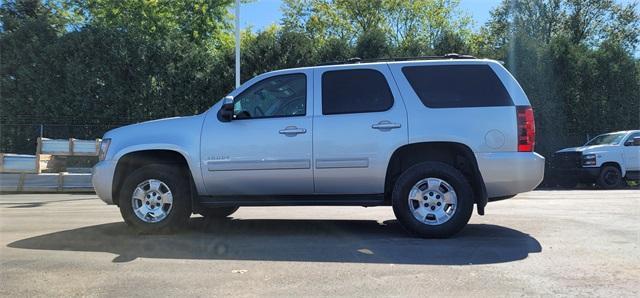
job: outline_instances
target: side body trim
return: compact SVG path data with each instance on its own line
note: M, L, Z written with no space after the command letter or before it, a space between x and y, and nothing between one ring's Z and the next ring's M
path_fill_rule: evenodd
M358 159L316 159L316 168L320 169L337 168L365 168L369 167L369 158L362 158Z
M311 167L311 163L309 159L293 159L289 160L259 160L237 161L208 161L207 164L208 171L229 171L252 170L269 170L292 169L308 169Z

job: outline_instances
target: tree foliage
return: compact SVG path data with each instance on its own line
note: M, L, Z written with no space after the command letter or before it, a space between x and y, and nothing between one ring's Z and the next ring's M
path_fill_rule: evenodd
M456 52L502 60L522 85L534 107L538 133L537 151L546 155L562 147L577 145L590 136L607 131L640 128L640 63L637 57L640 29L637 3L622 5L613 0L504 0L492 11L490 20L478 30L472 30L470 16L459 8L458 0L284 0L281 23L256 32L249 30L242 31L242 81L271 70L344 60L353 57L369 58L429 55ZM18 124L93 124L83 132L61 137L98 137L109 127L150 119L203 112L233 88L234 53L229 0L8 0L0 4L0 152L33 152L34 131L12 129Z
M215 43L220 40L220 36L229 26L226 21L228 17L228 6L234 1L230 0L184 0L178 1L164 0L86 0L84 6L89 17L89 23L114 30L131 32L152 40L171 38L185 39L189 42L198 44L203 43Z
M459 0L377 0L369 1L347 0L285 0L283 5L284 17L282 21L284 30L288 30L306 33L320 44L327 40L335 38L345 40L352 45L356 45L364 40L370 41L374 38L386 40L384 47L389 49L393 48L395 52L382 51L382 54L392 54L413 56L430 54L432 49L450 32L454 32L463 38L468 38L471 34L471 18L458 8Z
M477 43L478 51L484 55L505 61L507 67L521 83L533 105L536 117L539 140L537 150L547 155L563 147L579 145L589 136L614 130L635 129L640 128L640 74L638 70L639 60L633 57L638 48L639 20L636 3L622 6L611 0L505 0L492 13L491 19L482 29Z

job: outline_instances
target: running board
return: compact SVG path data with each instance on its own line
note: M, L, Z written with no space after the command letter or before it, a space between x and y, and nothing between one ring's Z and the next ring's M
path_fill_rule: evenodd
M366 206L364 207L387 205L384 201L384 194L364 195L357 195L341 194L339 195L295 195L273 196L199 196L199 203L205 207L243 206Z

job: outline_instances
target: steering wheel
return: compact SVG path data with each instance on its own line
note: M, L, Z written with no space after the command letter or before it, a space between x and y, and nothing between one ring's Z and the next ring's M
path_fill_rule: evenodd
M280 107L277 113L280 114L291 115L295 115L304 114L305 112L304 107L305 109L305 100L306 100L304 96L299 96L289 101Z
M252 118L251 114L247 111L241 111L235 115L234 116L235 119L245 119Z

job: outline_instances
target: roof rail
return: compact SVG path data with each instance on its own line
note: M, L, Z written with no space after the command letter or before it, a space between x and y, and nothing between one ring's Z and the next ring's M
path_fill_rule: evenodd
M406 61L419 60L428 60L451 59L478 59L475 57L470 55L466 55L454 53L451 53L440 56L426 56L404 57L390 57L386 58L366 59L362 59L358 57L349 58L343 61L331 61L318 64L316 66L334 65L347 64L364 63L381 62Z

